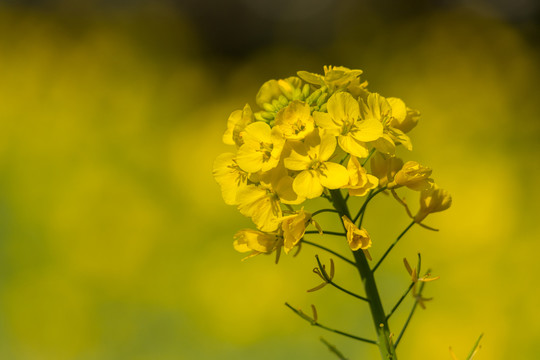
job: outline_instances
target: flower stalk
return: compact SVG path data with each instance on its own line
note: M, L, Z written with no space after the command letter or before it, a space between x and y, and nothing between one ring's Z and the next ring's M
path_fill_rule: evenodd
M391 333L374 277L365 254L361 251L353 251L355 262L363 284L366 296L368 300L374 327L377 334L377 343L382 359L397 360L395 347L391 339ZM332 202L336 210L338 210L342 216L344 215L350 218L350 213L347 204L339 190L330 190Z

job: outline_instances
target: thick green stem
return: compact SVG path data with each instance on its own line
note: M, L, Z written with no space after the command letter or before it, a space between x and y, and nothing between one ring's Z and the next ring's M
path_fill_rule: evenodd
M391 340L390 335L391 334L374 277L363 251L359 250L353 252L357 268L360 274L364 287L366 296L369 302L373 322L377 335L378 341L377 341L382 359L387 360L397 360L397 357L394 345ZM341 216L345 215L351 219L349 210L345 201L339 189L337 190L330 190L333 205L336 210L338 210Z

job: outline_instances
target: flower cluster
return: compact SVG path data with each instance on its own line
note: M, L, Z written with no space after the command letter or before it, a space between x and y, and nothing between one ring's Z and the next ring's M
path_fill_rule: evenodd
M295 210L291 205L302 205L308 198L329 197L329 190L344 189L350 196L362 197L377 188L394 192L395 188L404 187L420 192L420 211L413 218L418 224L430 213L444 210L451 205L450 194L436 186L431 178L431 170L413 161L405 162L396 157L396 147L401 146L411 151L412 145L407 133L415 127L419 118L419 112L407 107L400 98L385 97L367 90L367 82L360 80L361 70L353 70L343 67L324 67L324 75L300 71L296 76L264 83L256 96L256 110L248 104L230 115L223 138L224 143L235 147L235 151L222 154L215 160L213 174L220 186L226 203L237 207L242 214L252 219L258 230L241 230L235 236L234 246L236 250L254 255L284 250L286 254L300 242L309 224L315 224L310 213L303 209ZM353 250L365 250L372 244L367 231L359 228L349 219L343 219L348 235L349 244Z

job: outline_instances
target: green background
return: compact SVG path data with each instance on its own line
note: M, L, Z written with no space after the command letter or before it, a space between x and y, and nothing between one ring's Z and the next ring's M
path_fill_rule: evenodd
M322 323L367 337L374 337L367 306L327 287L313 294L304 291L320 283L312 272L315 250L305 247L298 257L284 256L276 267L272 257L261 256L242 262L231 246L234 232L253 225L225 203L211 174L213 158L230 148L220 143L229 113L253 101L260 85L268 79L292 76L298 70L321 72L323 65L341 65L363 69L371 91L400 98L423 114L419 126L410 133L415 151L402 155L432 167L434 180L454 196L452 209L429 217L425 223L441 229L437 234L415 226L376 273L387 310L409 284L401 259L406 256L412 264L419 250L424 264L442 279L428 285L425 294L434 299L425 311L418 311L397 351L400 359L450 359L449 345L463 360L480 333L485 333L478 359L536 359L540 357L539 272L540 155L539 88L538 8L528 0L510 8L475 1L471 6L382 3L375 7L344 2L327 9L328 2L252 3L234 1L229 8L221 3L137 3L111 5L58 3L17 5L13 2L0 2L0 359L334 359L318 338L322 335L352 359L378 359L377 348L311 327L283 305L285 301L305 310L316 303ZM368 210L364 224L373 238L372 254L376 260L409 220L394 200L381 195ZM335 280L349 288L359 289L359 278L353 269L338 261ZM392 330L398 332L412 302L410 296L391 322ZM329 237L332 247L346 251L344 245ZM416 206L414 193L409 201Z

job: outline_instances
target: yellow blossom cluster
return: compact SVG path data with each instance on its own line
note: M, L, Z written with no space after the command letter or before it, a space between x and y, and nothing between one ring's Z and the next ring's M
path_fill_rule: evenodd
M222 142L235 147L233 151L219 155L214 163L213 175L221 188L224 200L228 205L235 205L242 214L252 219L258 230L242 230L235 235L234 247L241 252L250 252L254 255L283 250L287 253L300 242L309 224L314 223L310 212L295 209L291 205L301 205L308 199L328 196L329 190L344 189L351 196L364 196L377 187L393 189L403 186L421 192L421 207L414 220L420 222L431 212L440 211L449 206L451 201L448 193L435 187L431 176L431 170L413 161L404 163L395 156L396 147L401 145L411 151L412 145L407 133L416 126L420 113L407 107L401 99L382 96L367 90L367 82L360 80L361 70L353 70L343 67L324 67L324 75L301 71L296 76L264 83L255 97L256 109L248 104L230 114ZM351 232L349 242L353 250L365 250L372 244L366 231L357 227L347 218L343 223Z

